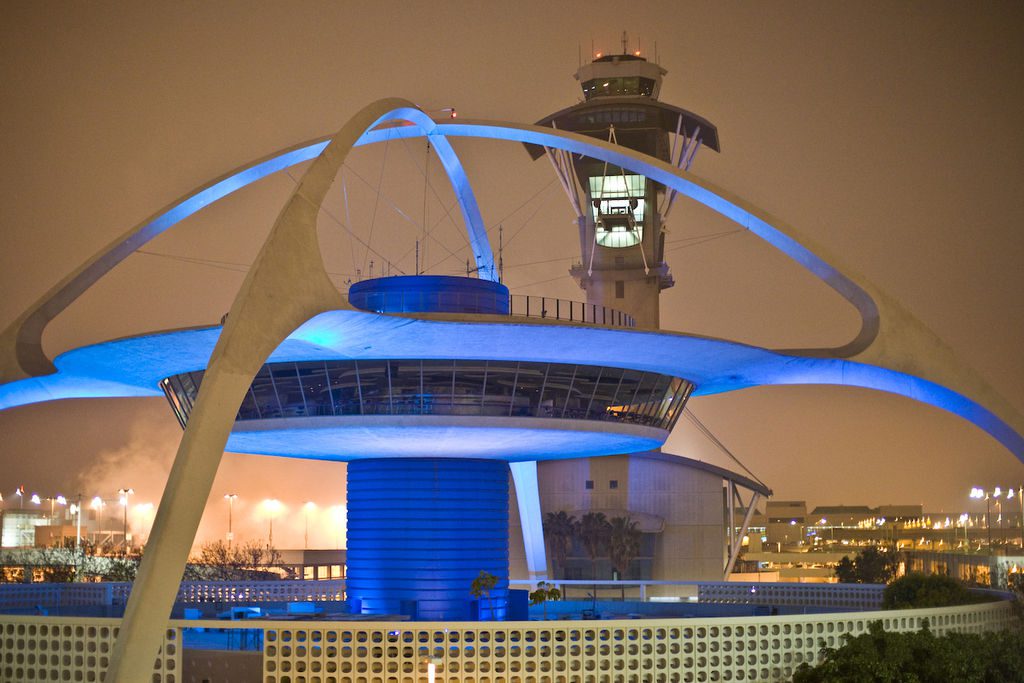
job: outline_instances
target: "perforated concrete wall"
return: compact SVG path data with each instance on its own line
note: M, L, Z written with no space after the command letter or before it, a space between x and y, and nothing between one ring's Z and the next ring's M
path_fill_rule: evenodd
M120 619L0 616L0 680L4 683L34 683L38 681L65 681L91 683L100 683L107 670L119 628ZM154 661L152 683L181 683L181 655L180 630L172 627L165 630L162 646Z

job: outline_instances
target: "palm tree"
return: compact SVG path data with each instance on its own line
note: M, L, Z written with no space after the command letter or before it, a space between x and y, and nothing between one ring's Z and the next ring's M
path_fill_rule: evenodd
M637 529L637 523L628 517L615 517L610 520L609 547L609 553L612 566L617 572L620 581L626 579L631 563L639 555L642 532ZM624 600L624 586L622 592Z
M556 512L548 512L543 525L545 535L551 548L553 563L553 570L561 569L564 578L565 563L575 534L577 523L575 517L563 511Z
M596 572L597 559L607 551L610 532L610 525L605 515L600 512L589 512L582 517L578 527L578 536L592 563L592 578L597 579Z
M470 589L470 594L478 600L486 599L489 610L490 619L495 619L494 608L491 593L497 585L498 581L498 577L490 573L485 570L481 570L476 578L472 581ZM483 613L483 610L478 610L479 615Z

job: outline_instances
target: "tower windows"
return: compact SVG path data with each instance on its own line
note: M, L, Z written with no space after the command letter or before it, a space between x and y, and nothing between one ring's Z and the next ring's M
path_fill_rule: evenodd
M618 174L594 176L589 178L589 187L596 233L595 239L598 245L613 248L633 247L642 241L645 204L646 178L639 174Z
M582 87L586 99L604 96L652 96L655 83L654 79L638 77L607 77L593 79L583 82Z
M620 299L624 298L624 280L616 280L615 283L615 298Z

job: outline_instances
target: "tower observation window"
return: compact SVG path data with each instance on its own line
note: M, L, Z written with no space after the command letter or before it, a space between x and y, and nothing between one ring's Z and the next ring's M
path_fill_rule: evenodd
M617 248L631 247L640 243L643 238L643 224L645 212L645 201L646 177L639 175L619 175L595 176L589 178L592 216L595 224L597 244L604 247Z
M655 82L653 79L637 77L615 77L591 79L582 84L583 91L586 99L603 96L652 96Z

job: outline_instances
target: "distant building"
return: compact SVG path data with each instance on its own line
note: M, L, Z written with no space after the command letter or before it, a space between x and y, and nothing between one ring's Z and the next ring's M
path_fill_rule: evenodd
M766 535L769 548L774 545L778 548L794 545L798 546L803 544L806 539L806 532L807 510L805 501L779 501L773 500L767 502L765 511L766 523Z

